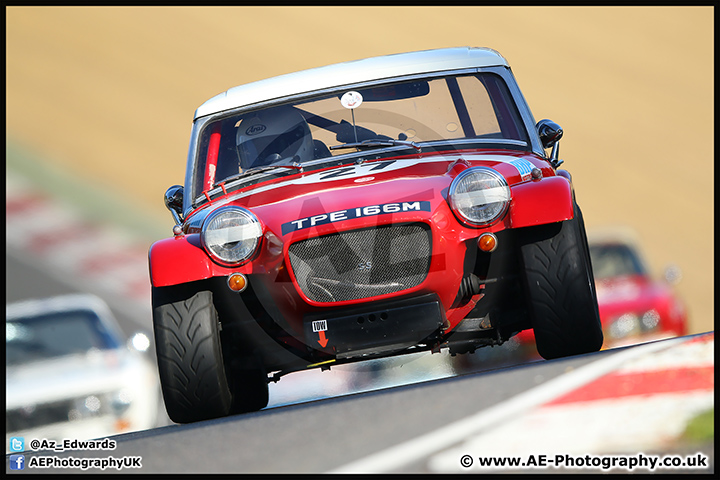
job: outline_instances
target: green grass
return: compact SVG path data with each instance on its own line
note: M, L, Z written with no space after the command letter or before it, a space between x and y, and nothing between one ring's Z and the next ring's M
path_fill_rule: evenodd
M687 441L693 443L703 443L714 440L714 408L695 416L688 424L682 438Z

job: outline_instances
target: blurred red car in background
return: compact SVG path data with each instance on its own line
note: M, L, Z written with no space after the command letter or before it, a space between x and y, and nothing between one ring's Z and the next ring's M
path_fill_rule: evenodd
M635 235L629 231L621 230L602 234L588 235L592 267L596 286L599 310L604 334L603 349L616 347L683 335L687 334L687 311L684 303L671 288L680 281L681 274L677 267L669 267L665 270L664 281L652 278L642 257ZM532 330L524 330L516 337L526 355L538 356L534 349L534 338ZM528 352L530 345L534 352Z

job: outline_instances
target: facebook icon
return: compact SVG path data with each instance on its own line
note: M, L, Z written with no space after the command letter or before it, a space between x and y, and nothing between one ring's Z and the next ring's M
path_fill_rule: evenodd
M24 468L24 455L10 455L10 469L13 470L23 470Z

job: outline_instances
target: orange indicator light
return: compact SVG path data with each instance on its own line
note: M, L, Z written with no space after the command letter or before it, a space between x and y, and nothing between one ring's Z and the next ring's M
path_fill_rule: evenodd
M115 422L115 427L117 432L123 432L129 430L131 426L131 423L126 419L117 419Z
M491 252L495 250L497 246L497 238L494 234L490 233L485 233L479 237L478 242L478 248L485 252Z
M228 277L228 286L231 290L236 292L240 292L244 291L247 285L247 280L244 274L238 273L234 273Z

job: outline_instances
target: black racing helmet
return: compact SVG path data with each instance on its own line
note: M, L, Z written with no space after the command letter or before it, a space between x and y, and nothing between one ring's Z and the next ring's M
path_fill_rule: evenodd
M297 109L287 106L281 106L252 113L239 123L236 138L236 144L242 170L279 163L304 162L313 159L313 142L308 123L303 116Z

